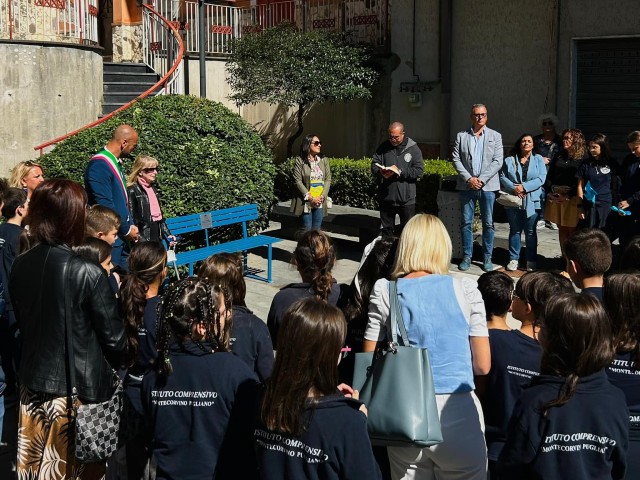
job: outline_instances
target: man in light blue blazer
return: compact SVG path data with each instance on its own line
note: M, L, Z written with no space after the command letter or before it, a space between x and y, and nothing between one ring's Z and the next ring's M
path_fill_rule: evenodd
M473 235L472 228L476 201L479 202L482 222L483 264L483 271L493 271L492 256L495 231L493 221L493 210L497 191L501 189L498 174L503 164L503 147L501 134L487 127L487 107L482 104L473 104L471 111L472 126L468 129L457 134L452 156L454 167L458 173L457 188L460 192L462 215L461 230L464 256L458 268L462 271L468 270L471 264L473 245Z

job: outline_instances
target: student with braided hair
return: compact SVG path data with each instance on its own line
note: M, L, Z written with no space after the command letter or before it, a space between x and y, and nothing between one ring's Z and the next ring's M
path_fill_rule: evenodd
M232 253L220 253L209 257L202 263L197 276L213 285L220 285L229 291L232 306L233 320L230 339L230 350L244 361L256 374L262 383L270 376L274 362L273 347L268 329L263 320L257 317L247 306L245 301L246 285L243 274L243 261L241 255Z
M141 383L144 374L151 369L152 363L157 358L156 339L157 312L160 299L158 292L167 273L167 256L164 247L158 242L148 241L134 244L128 258L129 273L124 277L120 299L120 314L124 321L128 344L127 373L124 382L125 392L133 410L141 417L143 413L141 401ZM148 450L144 436L141 432L126 443L126 449L128 478L141 478L147 466Z
M302 280L302 283L292 283L282 288L273 298L267 321L273 344L277 346L277 334L285 313L291 305L302 298L313 297L331 304L340 306L344 303L348 288L342 284L338 285L331 272L336 260L335 250L328 236L320 230L309 230L302 235L298 242L291 261L296 268Z
M145 418L153 436L152 448L157 464L156 478L160 480L178 478L186 480L208 478L223 480L229 478L256 479L255 457L252 440L252 420L258 404L258 382L250 368L240 359L228 351L231 323L230 306L223 288L193 277L188 277L171 286L162 299L158 327L158 357L155 369L146 374L142 383L142 401Z

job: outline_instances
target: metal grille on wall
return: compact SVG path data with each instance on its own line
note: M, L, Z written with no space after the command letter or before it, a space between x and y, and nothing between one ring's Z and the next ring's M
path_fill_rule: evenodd
M608 136L614 157L619 159L629 153L626 143L626 137L632 131L640 129L640 38L616 38L614 39L580 40L576 42L577 62L575 109L575 126L583 131L587 140L596 133L602 133Z
M285 0L265 3L249 7L240 7L212 4L205 5L206 25L206 52L212 54L227 54L230 40L252 32L257 32L284 22L294 23L301 29L310 29L324 31L337 31L345 33L351 41L367 43L380 47L385 47L387 40L387 8L388 0L316 0L311 2L300 0ZM186 27L184 33L185 47L188 52L198 52L198 3L190 0L181 2L176 0L155 0L156 9L169 20L178 20Z

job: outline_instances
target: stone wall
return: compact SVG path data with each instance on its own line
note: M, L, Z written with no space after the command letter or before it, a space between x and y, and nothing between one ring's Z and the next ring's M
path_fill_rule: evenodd
M16 162L37 158L38 153L32 149L37 145L65 134L96 120L101 109L102 97L102 59L99 53L90 49L55 45L47 46L10 43L0 43L0 56L3 60L3 66L0 70L0 163L0 176L6 176Z
M130 62L137 63L143 61L142 46L142 24L135 25L114 25L112 28L112 38L113 62Z

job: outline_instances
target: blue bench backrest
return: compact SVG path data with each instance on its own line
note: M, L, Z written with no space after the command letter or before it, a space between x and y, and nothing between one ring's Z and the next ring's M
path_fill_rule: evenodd
M167 226L173 235L177 235L229 225L242 223L244 237L247 238L246 222L258 219L258 208L256 204L245 205L178 217L170 218L166 220Z

